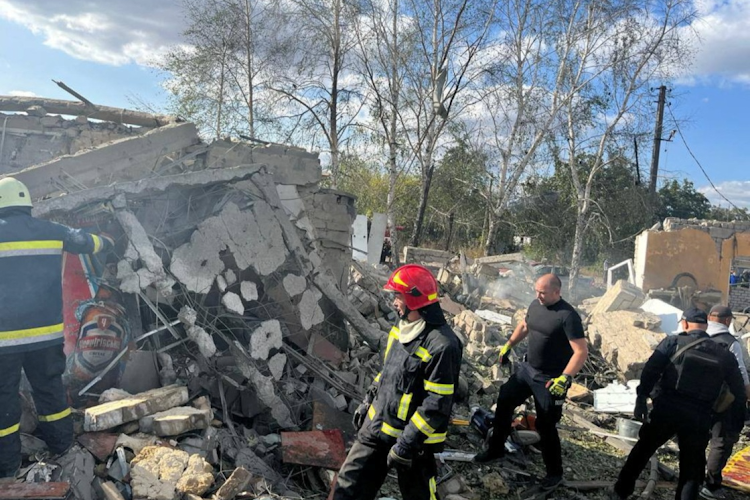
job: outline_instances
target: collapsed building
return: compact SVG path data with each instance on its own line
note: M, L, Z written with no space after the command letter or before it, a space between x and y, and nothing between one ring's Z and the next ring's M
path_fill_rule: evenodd
M349 348L362 346L367 355L377 351L385 326L367 323L345 296L349 276L351 226L355 216L353 196L321 187L322 173L318 155L285 145L226 140L203 142L193 124L170 117L42 99L0 98L0 112L0 174L11 174L30 188L34 216L113 236L116 249L103 259L66 255L64 263L65 352L68 356L67 387L82 416L84 432L110 433L129 425L165 437L208 428L213 418L212 406L230 431L213 439L233 441L233 461L273 485L282 478L261 459L271 446L252 449L231 424L240 420L261 437L273 432L304 429L313 417L313 401L324 402L339 412L357 404L375 372L349 357ZM126 392L105 396L105 407L88 408L93 398L114 387ZM196 397L207 396L202 408L194 407ZM90 499L90 493L77 491L75 495ZM75 116L69 120L55 113Z
M747 286L729 287L730 270L735 269L739 273L750 268L750 222L728 222L667 218L660 229L646 230L637 237L634 260L635 284L645 291L685 286L697 291L712 292L717 296L712 301L727 304L735 311L742 311L750 307L750 292Z

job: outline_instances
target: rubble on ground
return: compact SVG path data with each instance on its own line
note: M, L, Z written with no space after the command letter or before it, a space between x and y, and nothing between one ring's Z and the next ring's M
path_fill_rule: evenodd
M143 500L324 497L354 435L351 416L379 369L385 339L397 317L383 288L391 271L388 267L352 261L350 244L355 210L352 196L320 187L322 176L318 155L290 146L224 139L206 143L193 126L175 118L101 107L94 111L63 101L0 98L0 111L27 111L7 116L6 146L0 153L0 165L30 187L36 216L113 236L117 248L102 259L67 258L65 271L67 383L74 406L78 445L58 463L43 460L44 443L30 436L23 441L27 459L24 478L68 481L47 483L51 498L63 498L69 489L76 500ZM405 247L403 261L424 264L434 271L440 285L443 310L465 347L448 448L467 452L481 448L483 438L468 424L474 408L491 408L513 368L497 365L499 350L515 327L524 319L539 268L520 253L473 259L439 250ZM647 297L621 281L602 298L589 298L601 290L589 279L580 306L594 350L569 394L569 405L586 409L596 404L596 392L618 380L634 379L662 333L662 317L639 308ZM495 498L513 494L539 472L533 448L519 445L528 455L528 470L494 470L460 462L441 462L438 489L447 500ZM571 431L564 445L568 464L584 444L601 456L608 445L588 431ZM22 431L31 433L36 422L32 399L25 393ZM575 473L571 480L587 481L612 476L613 466L604 474L596 468ZM40 494L29 479L13 484L16 497ZM510 357L520 361L527 347L522 342ZM612 422L600 422L601 413L585 417L612 428ZM395 483L388 482L382 494L391 494ZM533 407L521 407L522 416L533 414ZM53 113L78 115L68 120Z

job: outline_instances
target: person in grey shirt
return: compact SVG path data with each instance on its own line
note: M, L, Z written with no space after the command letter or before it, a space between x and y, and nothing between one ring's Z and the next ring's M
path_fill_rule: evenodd
M721 499L725 497L721 489L722 477L721 472L733 452L733 446L738 442L745 418L745 405L737 403L723 413L716 415L716 420L711 430L710 448L707 464L705 484L699 493L701 497L709 499ZM744 360L742 348L738 339L730 332L729 328L733 319L733 313L729 307L721 305L716 305L709 311L707 331L712 341L725 345L737 360L745 387L745 393L750 397L750 380Z

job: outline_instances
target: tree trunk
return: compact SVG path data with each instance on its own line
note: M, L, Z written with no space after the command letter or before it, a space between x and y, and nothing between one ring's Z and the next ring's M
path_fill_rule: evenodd
M253 57L252 22L252 9L251 0L245 0L246 30L246 41L248 92L248 133L250 137L255 138L254 119L254 106Z
M398 178L398 167L397 163L398 149L396 138L398 127L398 108L400 93L398 67L398 36L399 4L398 0L394 0L393 9L391 51L393 55L390 68L390 91L391 104L390 117L388 125L389 147L389 156L388 160L389 170L389 188L387 200L387 219L390 230L391 254L391 262L393 266L398 266L400 262L400 243L396 225L395 209L396 189Z
M488 225L487 235L484 244L483 254L486 256L493 255L495 250L495 241L497 236L498 228L498 219L494 214L492 210L488 210L487 216L489 220Z
M433 167L431 163L426 170L423 178L422 187L420 194L419 206L416 219L415 224L410 243L411 246L418 247L420 243L422 228L424 221L433 172Z
M570 268L569 277L568 290L569 300L574 301L577 299L577 284L580 270L586 227L586 220L587 214L582 207L582 205L579 201L579 206L577 214L576 227L574 237L574 245Z
M334 19L333 23L332 44L332 64L333 62L332 72L330 109L329 120L330 124L328 133L331 152L331 176L333 189L337 187L339 172L339 160L338 137L337 118L338 106L338 86L339 74L341 70L341 31L340 18L341 0L334 0L333 11Z

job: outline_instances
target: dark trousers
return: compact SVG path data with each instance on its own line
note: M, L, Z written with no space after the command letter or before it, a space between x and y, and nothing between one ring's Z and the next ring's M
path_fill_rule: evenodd
M675 500L695 500L698 496L700 487L704 478L705 462L705 452L709 437L709 423L697 425L689 418L682 418L678 412L670 414L668 408L661 412L656 409L651 413L651 421L643 424L639 433L639 440L631 451L614 487L617 494L624 498L633 493L636 480L656 450L674 436L677 435L679 446L679 478L675 496Z
M0 350L0 365L2 372L0 379L0 477L8 477L15 473L21 462L21 442L19 428L21 413L19 390L22 367L33 389L33 396L39 420L38 430L52 454L59 454L65 451L71 446L73 438L73 427L70 411L62 381L62 375L65 369L66 361L62 344L24 353L4 354Z
M505 441L510 434L512 421L516 408L533 395L537 414L536 423L536 429L541 439L539 443L548 476L562 476L563 472L560 440L556 426L562 416L564 398L553 397L545 385L550 378L524 362L518 364L517 370L501 388L498 398L495 414L493 434L490 443L490 448L494 450L504 450Z
M714 424L711 430L710 449L707 461L705 486L710 490L714 491L720 488L722 481L722 476L721 472L731 456L733 447L739 440L741 430L734 429L728 420L730 416L727 411L727 415L722 418Z
M368 446L356 440L338 474L338 479L334 487L333 500L371 500L375 499L387 474L387 457L390 447L386 445ZM433 453L421 453L414 457L413 464L410 469L396 468L398 475L398 483L403 498L411 500L437 500L436 483L436 476L437 470Z

